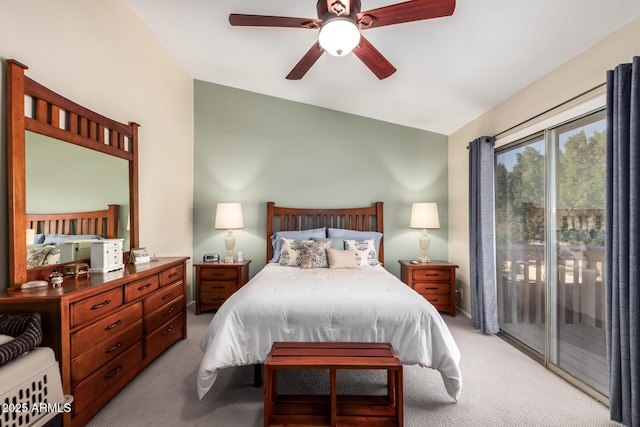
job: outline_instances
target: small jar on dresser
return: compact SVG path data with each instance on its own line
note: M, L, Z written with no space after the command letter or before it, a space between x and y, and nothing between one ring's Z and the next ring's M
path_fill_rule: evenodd
M228 298L241 287L249 281L249 268L250 260L244 260L231 263L215 262L203 262L194 264L195 270L195 314L197 315L206 310L217 310L224 302Z
M440 311L449 313L452 317L456 315L456 300L455 296L456 280L456 271L457 265L444 261L438 261L434 260L429 263L419 263L415 264L408 260L400 260L401 268L401 280L416 291L431 303L434 307Z

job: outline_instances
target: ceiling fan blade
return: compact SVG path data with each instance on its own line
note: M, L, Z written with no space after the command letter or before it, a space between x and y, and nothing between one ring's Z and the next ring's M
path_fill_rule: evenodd
M229 14L229 21L232 26L253 26L276 27L310 28L319 28L322 21L317 19L274 16L258 15L236 14Z
M357 14L356 19L360 24L361 29L375 28L383 26L428 19L449 16L453 14L456 4L456 0L412 0L362 12Z
M301 79L320 57L324 53L324 49L321 48L317 41L302 58L286 77L286 79L291 80L297 80Z
M366 38L361 36L360 43L353 51L353 53L381 80L390 76L397 70Z

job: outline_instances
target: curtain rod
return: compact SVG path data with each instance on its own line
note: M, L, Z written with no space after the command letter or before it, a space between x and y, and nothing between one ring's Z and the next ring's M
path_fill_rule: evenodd
M604 82L575 96L552 107L534 116L523 121L500 132L494 135L493 138L496 138L512 130L546 114L573 101L598 89L604 86L606 86L607 82Z

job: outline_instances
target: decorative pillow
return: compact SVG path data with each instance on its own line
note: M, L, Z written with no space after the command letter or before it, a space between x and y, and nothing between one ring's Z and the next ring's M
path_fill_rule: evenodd
M279 259L279 265L284 266L300 266L302 261L303 247L304 249L305 244L309 244L314 243L310 240L303 240L303 241L285 238L282 238L282 247Z
M340 238L346 240L348 239L353 240L364 240L373 239L375 242L375 248L376 252L379 252L379 248L383 234L379 232L371 231L360 231L344 229L328 228L327 231L327 238Z
M330 242L331 244L331 248L342 250L344 249L344 240L340 238L314 238L311 240L318 242Z
M299 240L310 240L313 238L326 238L326 230L323 226L323 228L295 231L280 231L275 233L270 237L273 249L273 256L270 262L277 263L279 260L282 248L282 239L285 238Z
M35 244L35 237L36 233L34 232L37 230L33 229L26 229L26 243L27 245L31 245Z
M361 267L375 266L379 264L377 257L377 252L375 246L375 242L373 239L365 240L355 240L345 239L345 249L351 249L355 250L357 263Z
M356 250L341 250L330 248L326 249L329 267L331 269L355 269L359 268L356 258Z
M327 251L331 246L331 241L326 241L321 242L313 241L309 243L303 243L302 248L301 268L328 268Z

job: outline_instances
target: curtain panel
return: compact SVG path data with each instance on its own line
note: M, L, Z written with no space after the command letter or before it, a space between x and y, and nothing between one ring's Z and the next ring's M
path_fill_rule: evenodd
M485 334L494 334L499 332L497 306L495 246L494 206L494 167L495 159L494 154L495 138L485 136L472 141L469 145L469 187L470 249L470 277L472 320L473 326Z
M628 426L640 426L640 57L635 57L632 64L622 64L607 73L607 130L606 153L606 235L605 246L606 268L605 275L606 281L607 351L610 379L610 408L611 418Z

